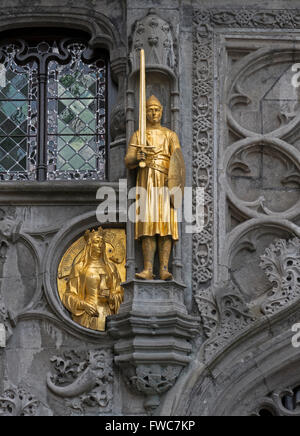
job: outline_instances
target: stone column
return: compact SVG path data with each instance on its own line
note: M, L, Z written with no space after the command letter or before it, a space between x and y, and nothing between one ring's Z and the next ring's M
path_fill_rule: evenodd
M5 374L4 367L4 350L6 346L6 333L4 324L0 324L0 392L1 394L4 390L4 378Z

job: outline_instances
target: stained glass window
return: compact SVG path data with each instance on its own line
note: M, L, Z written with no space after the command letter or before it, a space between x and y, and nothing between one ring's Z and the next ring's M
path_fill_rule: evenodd
M20 42L2 47L2 64L0 61L0 179L5 180L35 179L44 180L72 180L76 179L103 180L106 176L107 146L106 86L107 66L105 56L96 56L88 47L87 42L66 40L62 41L50 40L31 43Z
M23 67L17 65L14 60L17 48L13 45L9 45L3 48L3 53L5 57L4 62L0 64L0 180L35 179L36 166L37 144L37 64L33 61Z

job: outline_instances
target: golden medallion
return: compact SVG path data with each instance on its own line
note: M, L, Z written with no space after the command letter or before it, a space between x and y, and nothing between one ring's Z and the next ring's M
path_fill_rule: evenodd
M73 321L86 328L99 331L105 331L106 321L107 316L117 314L124 297L124 292L121 283L126 281L126 235L124 229L100 229L89 231L71 245L62 258L58 270L58 290L61 301L71 314Z

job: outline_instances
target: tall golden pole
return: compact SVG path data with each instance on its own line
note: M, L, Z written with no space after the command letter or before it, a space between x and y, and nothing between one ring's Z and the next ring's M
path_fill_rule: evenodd
M141 147L142 152L146 146L146 74L145 57L145 53L143 48L140 53L140 94L139 117L139 144ZM139 166L142 168L146 168L146 163L144 160L139 162Z

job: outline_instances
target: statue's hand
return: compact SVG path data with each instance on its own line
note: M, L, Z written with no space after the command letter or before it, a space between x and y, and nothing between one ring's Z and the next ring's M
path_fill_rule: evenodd
M112 292L110 296L109 302L110 304L111 309L115 311L116 314L118 312L121 305L123 301L123 294L120 292Z
M145 161L147 157L146 153L140 150L137 153L137 158L138 162L143 161Z
M96 305L92 305L92 304L85 303L84 308L85 306L85 310L87 314L93 317L99 317L99 313L97 309Z

